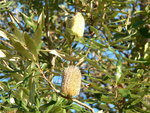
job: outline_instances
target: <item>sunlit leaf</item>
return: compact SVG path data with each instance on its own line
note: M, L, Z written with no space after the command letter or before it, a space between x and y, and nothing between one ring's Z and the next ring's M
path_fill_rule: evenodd
M116 66L117 66L116 73L116 83L118 83L118 80L119 82L121 75L122 77L122 62L121 58L119 58Z
M21 12L20 14L21 14L23 18L27 25L32 27L35 32L36 28L37 24L33 21L33 18L28 16Z

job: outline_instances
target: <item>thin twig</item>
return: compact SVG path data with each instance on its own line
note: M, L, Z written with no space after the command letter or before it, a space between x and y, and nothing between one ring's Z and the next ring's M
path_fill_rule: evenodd
M38 68L44 79L48 82L50 86L54 91L55 92L64 98L69 98L61 94L59 90L56 89L53 85L47 78L44 73L39 64L37 64Z
M83 103L78 100L73 98L69 98L68 96L64 96L64 95L60 93L60 91L56 89L53 85L47 78L44 73L39 64L37 64L37 66L44 79L48 82L51 88L58 94L62 97L66 99L70 99L74 102L88 109L93 113L94 113L94 110L89 106Z
M39 64L37 64L39 70L43 77L49 84L53 90L57 93L59 93L59 92L52 84L46 77L44 73Z

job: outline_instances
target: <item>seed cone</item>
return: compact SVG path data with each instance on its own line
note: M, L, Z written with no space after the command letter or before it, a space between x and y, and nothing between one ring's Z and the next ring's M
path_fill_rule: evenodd
M74 66L70 66L66 68L65 67L62 83L62 92L68 96L77 96L79 94L81 85L81 73L78 67Z

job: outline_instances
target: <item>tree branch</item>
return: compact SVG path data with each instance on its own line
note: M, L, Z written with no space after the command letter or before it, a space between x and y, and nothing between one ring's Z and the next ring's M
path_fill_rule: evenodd
M69 98L68 96L64 96L64 95L60 93L60 91L56 89L53 85L46 77L44 73L39 64L37 64L37 66L44 79L48 82L50 86L54 91L55 92L62 97L66 99L70 99L74 102L88 109L93 113L94 113L94 110L89 106L83 103L78 100L73 98Z

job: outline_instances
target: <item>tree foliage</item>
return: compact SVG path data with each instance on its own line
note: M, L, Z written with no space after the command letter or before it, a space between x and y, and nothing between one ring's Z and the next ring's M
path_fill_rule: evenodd
M149 113L150 111L150 62L150 13L149 0L67 0L28 0L4 1L6 0L0 2L0 66L0 110L2 113L8 112L25 113L29 112L38 113L68 113L75 112L80 113L87 112L93 112L92 109L96 112L103 110L104 113L112 112L139 113ZM65 68L70 65L75 65L79 67L82 73L82 85L79 97L68 98L61 93L61 77ZM85 24L84 36L77 39L72 38L71 42L68 43L65 33L66 29L66 17L76 14L74 13L79 12L84 16Z

